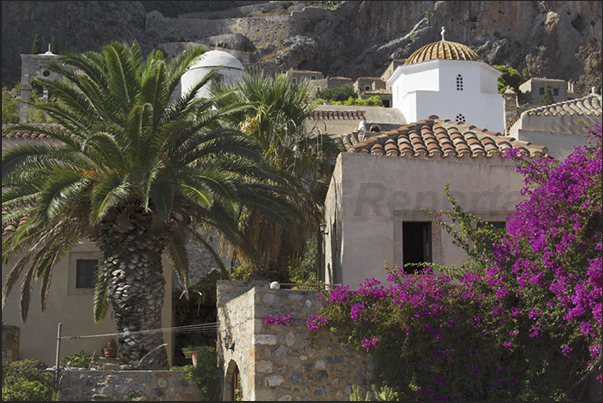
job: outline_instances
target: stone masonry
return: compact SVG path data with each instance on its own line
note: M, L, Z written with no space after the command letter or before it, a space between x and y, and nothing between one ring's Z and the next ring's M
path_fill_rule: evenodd
M353 385L362 385L364 381L369 381L376 362L365 353L343 345L327 330L322 329L314 339L307 337L311 334L306 325L306 318L315 313L321 305L317 291L299 290L270 289L267 281L222 281L218 282L218 318L220 322L218 347L219 365L223 375L223 400L233 400L234 390L239 385L232 385L238 368L243 400L285 400L348 400ZM290 313L294 320L286 324L266 324L263 319L268 315L280 315ZM234 343L234 349L225 349L223 337L228 333Z
M61 371L59 384L60 400L65 401L79 401L102 400L118 401L131 400L160 401L199 401L199 392L196 386L191 381L184 378L189 371L108 371L80 370L74 369Z

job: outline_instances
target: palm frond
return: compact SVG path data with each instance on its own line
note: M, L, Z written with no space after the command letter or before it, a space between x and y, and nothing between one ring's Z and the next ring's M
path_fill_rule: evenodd
M113 171L108 173L102 178L101 182L96 185L92 192L91 205L91 221L94 223L103 218L109 209L121 200L125 200L129 194L129 180L121 177L118 173Z
M101 323L104 319L108 311L108 286L107 269L103 262L102 258L98 264L96 275L96 279L94 291L93 304L93 315L95 323Z

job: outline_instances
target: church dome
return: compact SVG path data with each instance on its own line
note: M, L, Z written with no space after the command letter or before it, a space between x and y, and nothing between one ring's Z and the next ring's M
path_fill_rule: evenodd
M228 53L224 51L216 50L212 50L207 52L200 56L200 57L196 62L191 65L190 69L203 68L214 68L218 66L222 66L235 69L244 70L243 64L235 57Z
M416 51L406 60L404 64L407 65L419 63L438 59L449 60L480 61L482 60L477 54L477 53L467 46L456 42L442 40L424 46Z

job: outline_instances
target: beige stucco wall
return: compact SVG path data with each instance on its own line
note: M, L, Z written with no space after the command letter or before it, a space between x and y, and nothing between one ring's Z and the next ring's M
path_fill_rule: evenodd
M384 262L401 264L401 227L403 221L432 221L421 209L444 210L450 207L444 192L445 184L450 182L450 188L460 205L467 211L490 221L502 221L514 211L514 207L522 198L519 191L523 185L523 178L513 170L514 162L496 157L446 157L421 157L411 158L380 156L352 153L340 153L325 203L325 220L330 231L325 236L325 278L328 283L341 283L356 287L366 278L374 277L385 283ZM467 260L465 253L452 242L453 238L434 223L432 229L434 263L445 265L459 264Z
M523 113L519 121L511 128L511 135L515 134L517 130L521 129L526 130L547 132L564 134L581 135L585 135L592 124L601 124L601 116L568 114L552 116L550 115L528 115L528 111ZM543 145L548 147L548 144L540 144Z
M589 139L587 136L581 135L563 134L544 131L538 131L518 129L513 136L519 140L527 141L533 144L545 145L548 150L548 155L560 161L564 160L567 156L573 152L575 146L582 146L588 143Z
M587 132L593 124L601 124L601 116L577 115L559 115L555 116L529 115L525 111L520 118L510 129L509 136L536 144L546 146L548 150L548 154L555 159L562 160L568 156L573 150L573 146L582 146L588 142Z
M27 323L23 324L20 319L19 308L21 277L13 289L2 311L2 320L4 325L14 325L20 328L20 358L41 360L49 366L55 366L58 323L62 323L62 336L76 336L116 333L115 322L112 318L112 309L108 312L105 320L99 324L95 324L93 318L93 289L75 289L75 269L74 265L75 259L97 259L100 255L95 245L89 242L81 242L56 264L52 276L52 283L47 299L46 312L40 312L40 289L38 281L34 284ZM110 336L79 339L62 339L60 349L60 356L72 355L83 350L87 354L100 354ZM164 256L163 263L166 285L166 296L162 313L162 328L173 327L172 308L173 270ZM173 333L164 331L164 341L168 343L168 359L171 364L173 353ZM4 285L6 276L16 259L2 264L2 284ZM71 261L73 270L68 266Z

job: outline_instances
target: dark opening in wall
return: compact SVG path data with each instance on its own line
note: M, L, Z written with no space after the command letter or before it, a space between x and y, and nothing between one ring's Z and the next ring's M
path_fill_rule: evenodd
M403 222L403 264L413 263L432 262L432 233L431 222ZM412 267L403 269L409 273L416 271L417 267Z

